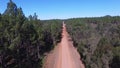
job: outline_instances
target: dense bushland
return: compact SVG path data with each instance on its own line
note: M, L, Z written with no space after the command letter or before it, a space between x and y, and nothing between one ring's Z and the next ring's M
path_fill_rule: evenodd
M113 16L113 17L108 15L103 17L83 18L77 18L69 19L65 21L67 25L67 28L74 42L75 48L76 46L78 50L81 55L81 58L84 63L86 67L87 68L119 68L120 66L120 52L119 54L120 50L120 17L118 16Z
M37 17L36 13L33 15L28 16L30 17L25 17L24 12L23 14L22 8L18 8L15 3L11 0L10 1L7 5L7 8L3 14L0 14L0 68L41 68L43 63L44 53L49 52L56 44L56 43L60 41L61 35L60 37L61 27L61 21L56 20L46 21L40 21Z
M15 3L11 0L10 1L7 5L7 8L4 13L0 14L0 68L41 68L44 61L43 60L44 57L46 52L48 52L53 49L55 45L59 42L61 38L62 20L39 20L37 17L36 13L33 14L28 17L25 17L24 12L23 14L22 8L18 8ZM83 18L78 18L68 19L64 20L67 25L67 29L72 38L74 42L75 47L77 48L79 53L81 54L81 58L87 68L119 68L120 66L120 21L120 17L118 16L110 16L108 15L103 17Z

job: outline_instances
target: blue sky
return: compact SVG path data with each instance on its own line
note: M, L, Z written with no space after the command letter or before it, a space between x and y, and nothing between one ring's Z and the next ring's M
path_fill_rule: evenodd
M48 19L65 19L69 18L84 17L94 17L98 16L111 15L113 16L120 15L120 0L13 0L16 4L18 7L22 7L23 11L26 16L30 16L28 15L33 14L36 12L38 16L38 18L43 19L41 20ZM7 2L9 2L9 0L0 0L0 13L3 13L5 10L7 6Z

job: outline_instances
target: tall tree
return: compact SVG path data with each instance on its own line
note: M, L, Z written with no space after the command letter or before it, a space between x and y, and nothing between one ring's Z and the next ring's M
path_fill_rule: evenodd
M10 1L7 5L7 9L5 10L4 15L15 16L17 15L17 7L15 3L11 0Z

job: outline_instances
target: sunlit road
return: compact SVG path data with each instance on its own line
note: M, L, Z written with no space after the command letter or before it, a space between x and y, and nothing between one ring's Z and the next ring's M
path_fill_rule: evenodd
M68 33L67 32L65 24L63 22L62 36L61 42L57 45L53 51L48 55L44 64L44 68L85 68L80 59L80 57L79 53L78 53L76 48L74 48L72 41Z

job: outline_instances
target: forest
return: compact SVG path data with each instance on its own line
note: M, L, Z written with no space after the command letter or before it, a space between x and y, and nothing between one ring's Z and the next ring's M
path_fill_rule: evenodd
M120 16L112 16L108 15L101 17L95 17L79 18L75 18L60 20L61 19L47 20L42 20L38 19L38 17L36 13L27 17L25 15L21 7L17 7L17 5L11 0L7 3L7 7L4 13L0 13L0 68L42 68L43 62L44 64L44 59L46 55L46 53L48 53L55 47L57 43L61 41L60 38L61 40L62 21L66 22L67 30L72 38L74 45L77 49L81 56L81 58L86 68L119 68L120 66L120 20Z
M120 52L119 54L120 50L120 16L111 16L107 15L103 17L99 17L83 18L75 18L66 20L67 28L74 42L75 47L76 47L79 52L81 56L81 58L84 63L86 68L119 68L120 66Z
M25 17L24 12L23 14L22 8L18 8L16 4L11 0L10 1L7 5L7 8L3 14L0 14L0 68L42 68L43 61L44 59L45 53L49 52L52 48L53 49L56 44L60 41L61 25L61 21L52 20L48 21L40 21L37 17L36 13L33 13L35 14L28 16L30 17Z

